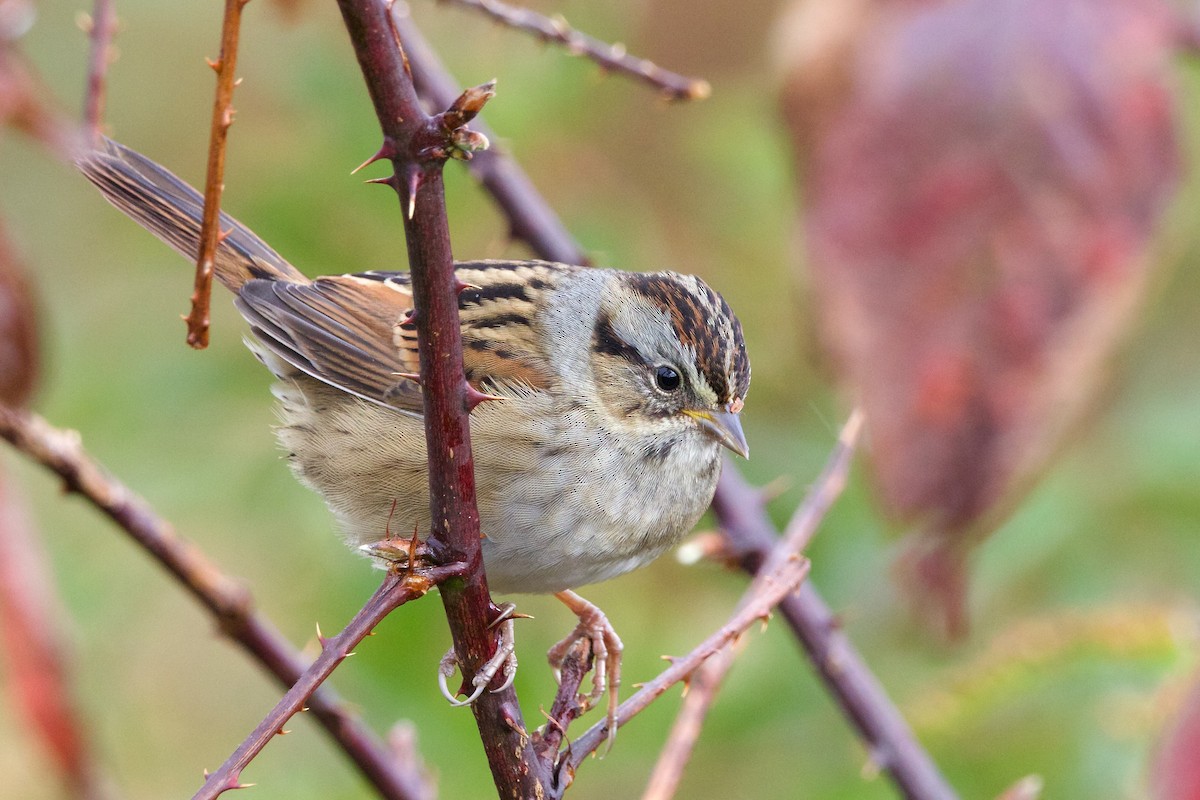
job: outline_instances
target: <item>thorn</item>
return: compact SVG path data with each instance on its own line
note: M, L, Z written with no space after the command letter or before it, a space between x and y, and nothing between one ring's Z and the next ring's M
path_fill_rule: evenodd
M285 736L291 733L290 729L280 728L276 733L276 735Z
M233 85L236 89L236 87L240 87L243 81L243 78L239 77L234 80Z
M240 770L231 774L228 780L225 790L235 790L249 788L256 784L244 784L240 783Z
M386 139L376 152L352 171L351 175L355 174L371 164L381 160L394 157L396 153L394 145L390 139Z
M481 287L461 280L456 277L455 280L455 291L458 295L469 289L476 290L480 290ZM415 313L415 311L411 313Z
M468 412L473 411L475 407L484 402L504 400L505 398L481 392L473 387L469 382L465 382L465 400Z
M397 183L394 175L383 177L364 180L364 183L369 184L386 185L392 187L393 189L397 189Z
M216 72L219 72L221 68L221 63L219 59L217 60L211 59L206 57L205 60L208 66Z
M315 623L316 629L316 633L317 639L322 649L325 649L326 645L329 640L325 637L324 637L320 627L319 622Z
M399 498L393 498L388 517L385 523L385 540L389 540L393 538L390 529L390 524L394 516Z
M409 542L408 553L408 564L410 569L414 568L416 563L416 552L419 545L418 532L418 527L416 523L414 526L412 536Z
M411 168L408 177L408 192L407 219L412 220L415 213L415 206L417 194L421 183L421 173L415 168Z
M402 372L404 373L393 373L395 376L412 381L420 386L422 383L421 376L417 373Z
M222 243L231 235L232 235L235 229L231 228L226 230L218 232L217 240L218 246Z

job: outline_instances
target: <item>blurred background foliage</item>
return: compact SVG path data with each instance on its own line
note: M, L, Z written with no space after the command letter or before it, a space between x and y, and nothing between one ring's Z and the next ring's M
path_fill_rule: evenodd
M1136 329L1090 422L1007 523L974 557L970 636L952 647L933 641L913 624L889 575L896 542L859 475L812 545L813 579L963 797L992 797L1029 772L1044 776L1048 798L1145 796L1154 743L1180 703L1197 666L1195 597L1200 590L1200 424L1196 424L1200 384L1200 276L1195 269L1200 184L1189 177L1158 240L1157 272ZM487 119L599 264L628 269L676 269L699 274L723 292L744 323L755 374L745 422L754 457L744 468L753 480L786 485L770 512L782 524L821 465L845 411L814 355L803 289L794 278L799 255L792 172L776 105L778 72L771 53L777 2L539 2L531 5L676 70L708 78L715 92L703 103L667 106L649 91L462 11L418 0L412 12L463 86L499 78ZM315 622L337 630L378 583L378 573L343 548L319 499L294 483L273 443L269 378L239 342L244 327L224 295L214 297L213 345L204 353L186 348L182 323L192 279L185 263L108 206L76 175L25 138L0 137L0 213L34 273L44 341L43 387L35 407L55 424L80 430L90 451L254 591L259 605L294 642L313 642ZM67 616L79 696L107 770L127 799L187 796L278 698L275 687L216 634L211 620L104 521L37 469L8 454L4 461L32 497ZM348 172L377 147L378 127L334 3L310 1L284 6L259 0L246 10L224 206L309 274L404 267L404 249L396 199ZM715 706L680 797L868 798L893 796L779 623L751 639ZM202 182L214 77L202 60L217 53L221 4L120 0L119 59L110 71L107 121L112 135L197 183ZM439 603L427 600L396 614L337 672L334 683L378 731L404 718L417 721L420 747L446 798L487 797L494 791L469 712L447 708L434 683L436 661L449 642ZM742 577L665 558L648 569L584 592L607 611L626 642L626 685L655 675L661 655L683 653L723 621L746 583ZM358 798L370 792L314 725L299 719L245 774L261 797ZM606 760L585 764L570 795L580 799L637 796L679 703L676 691L626 727ZM44 4L21 45L70 114L80 103L87 53L77 2ZM452 232L458 257L522 257L490 203L456 164L447 168ZM535 620L520 623L518 692L534 725L554 689L541 655L573 622L552 599L518 598ZM8 796L37 800L59 796L42 755L4 699L0 701L0 766ZM1177 61L1188 165L1200 146L1200 79L1192 62Z

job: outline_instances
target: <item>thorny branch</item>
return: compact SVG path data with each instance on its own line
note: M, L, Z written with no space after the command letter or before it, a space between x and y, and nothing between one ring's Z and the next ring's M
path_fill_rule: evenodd
M736 656L732 646L706 662L696 671L675 724L653 772L643 800L669 800L674 794L693 750L708 711ZM847 420L823 471L811 488L803 503L798 507L783 537L773 542L771 548L763 553L763 563L757 571L758 576L769 575L788 554L803 552L831 504L830 495L836 496L844 484L863 420L861 412L856 409ZM743 605L752 598L753 587L743 600Z
M208 63L217 72L217 82L213 107L204 197L204 208L190 313L185 318L187 325L187 343L197 350L208 346L212 278L215 254L222 234L219 228L220 202L224 187L224 171L228 130L233 121L232 95L236 84L236 61L242 9L250 0L226 0L219 59Z
M218 770L207 777L204 786L193 796L193 800L213 800L226 791L245 787L240 781L241 772L275 736L286 732L283 727L292 716L302 711L306 701L365 637L390 613L405 603L423 596L433 586L464 569L465 564L457 563L443 567L389 572L382 585L339 634L332 639L321 641L322 651L320 655L256 728Z
M496 146L497 137L479 118L471 125L494 144L486 150L477 152L467 164L468 169L493 197L509 222L511 236L524 242L543 259L565 263L586 265L590 262L529 179L503 150ZM458 95L457 85L412 21L406 4L398 3L392 7L393 22L409 61L417 91L427 108L439 109L448 107Z
M482 564L479 518L475 500L474 465L469 434L469 412L482 397L465 382L457 294L464 287L455 277L444 198L442 166L455 141L461 141L466 129L445 130L447 119L469 120L483 103L486 92L464 92L453 115L429 115L422 111L388 3L381 0L339 0L339 5L382 129L384 143L374 158L390 158L395 172L389 182L400 196L411 271L419 349L431 506L430 548L471 565L464 577L441 584L441 593L462 674L474 675L496 650L495 633L487 627L497 612L491 601ZM497 789L502 797L529 797L543 795L550 776L532 748L514 691L510 688L484 693L472 706Z
M107 71L112 59L111 42L116 29L117 22L115 10L112 0L95 0L91 17L88 21L89 28L90 50L87 83L84 102L83 121L88 134L96 142L103 134L103 124L106 90L105 86Z
M648 60L630 56L623 44L609 44L571 28L562 16L550 18L533 11L494 0L438 0L444 3L479 12L509 27L527 32L544 42L553 43L564 47L570 55L587 57L605 70L628 75L661 91L667 99L673 101L706 99L711 93L711 86L704 80L680 75L666 70Z
M168 523L157 516L145 501L105 472L84 451L77 434L57 429L35 414L0 406L0 438L61 477L66 490L79 494L120 527L186 587L217 620L221 630L288 688L305 672L306 662L262 614L253 610L250 594L233 579L220 571L195 545L179 537ZM383 797L393 800L413 800L429 795L421 777L400 771L384 745L345 707L332 691L324 687L311 696L308 708Z

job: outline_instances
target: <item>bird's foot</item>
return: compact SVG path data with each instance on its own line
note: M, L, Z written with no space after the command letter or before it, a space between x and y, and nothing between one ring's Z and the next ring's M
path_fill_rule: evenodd
M459 667L455 651L452 647L441 659L438 670L438 683L443 696L455 707L470 705L478 699L486 688L498 674L503 673L504 680L501 686L493 690L493 693L504 691L511 686L515 678L518 666L515 651L515 632L513 622L516 616L514 604L506 603L500 606L500 613L489 627L499 627L499 638L495 654L479 670L471 680L473 690L469 696L460 700L448 689L448 679L452 677Z
M547 656L556 678L561 684L561 669L565 658L572 645L581 639L590 641L594 661L592 691L579 697L580 703L585 710L593 706L607 689L609 695L606 718L608 749L613 745L617 730L617 712L619 701L620 671L623 643L601 609L572 591L564 591L554 595L578 616L579 622L574 631L548 651Z

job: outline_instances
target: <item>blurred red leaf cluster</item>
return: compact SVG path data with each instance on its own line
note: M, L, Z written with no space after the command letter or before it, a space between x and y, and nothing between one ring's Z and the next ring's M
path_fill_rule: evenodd
M0 464L0 662L13 707L21 713L35 738L51 759L70 796L100 799L109 796L91 760L69 681L66 652L59 621L61 616L41 541L25 506L20 488L13 485ZM76 127L47 99L51 96L19 50L16 43L32 22L33 6L24 0L0 0L0 135L10 128L28 136L58 158L68 158L77 138ZM40 374L36 308L26 267L0 219L0 405L19 410L30 405Z
M839 377L867 416L873 477L885 509L918 532L900 566L902 575L916 586L922 617L953 636L964 630L965 559L971 545L995 526L1080 419L1100 384L1105 362L1130 321L1147 274L1153 233L1181 173L1170 59L1184 30L1170 8L1154 0L968 0L932 2L854 0L833 13L820 2L802 3L792 25L824 24L824 34L799 33L783 104L794 134L806 203L807 266L817 303L821 339Z
M1154 797L1158 800L1200 800L1200 679L1193 684L1178 713L1159 744L1158 751L1151 770L1151 783Z

